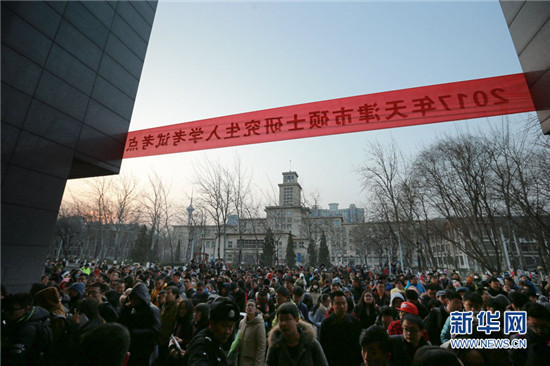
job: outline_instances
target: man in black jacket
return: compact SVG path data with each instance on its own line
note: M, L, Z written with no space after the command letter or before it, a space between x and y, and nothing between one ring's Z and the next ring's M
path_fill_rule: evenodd
M360 321L355 317L347 312L348 308L348 303L345 294L341 291L336 291L331 293L332 303L334 313L329 316L322 321L320 332L320 342L330 366L336 366L340 365L344 366L359 365L362 361L359 339L361 331Z
M204 329L195 335L187 347L187 351L182 364L197 366L227 365L227 356L224 347L233 335L235 324L239 319L239 310L236 304L229 297L219 297L211 304L210 311L210 319L208 328Z
M361 278L359 277L354 277L352 281L352 287L351 292L353 296L355 303L358 303L365 289L362 285L361 282Z
M457 311L461 311L463 307L462 299L461 295L452 290L445 290L446 292L444 301L446 303L440 307L432 309L427 318L426 319L426 328L430 342L434 345L441 345L440 335L444 325L451 312Z
M203 281L199 281L197 284L197 288L195 293L192 295L191 299L193 303L194 307L200 303L205 303L208 301L209 293Z
M32 306L32 295L25 293L10 295L2 300L2 307L3 317L6 322L2 327L2 350L1 355L2 365L41 365L44 354L51 344L52 340L52 334L50 326L49 312L45 309L39 306Z
M528 366L543 365L547 363L550 358L550 311L543 305L536 303L529 303L523 308L527 313L527 333L524 335L516 334L511 336L512 339L526 339L527 345L527 349L515 349L510 351L510 354L513 366Z
M364 362L364 366L389 366L391 365L390 361L392 357L391 351L392 349L388 333L384 327L374 325L365 330L361 335L360 341L362 357Z
M408 366L412 365L415 353L419 348L429 344L422 336L422 330L424 327L422 319L419 316L411 314L407 314L402 319L403 335L394 335L390 336L390 341L392 345L392 364L395 366Z
M507 293L502 289L500 281L495 277L491 277L488 281L490 287L488 289L489 294L494 297L500 294L507 296Z
M124 300L120 317L120 323L127 327L131 335L129 366L137 365L142 366L146 366L150 365L151 357L155 349L161 329L160 313L158 308L150 302L150 296L147 288L142 282L134 287L129 296Z

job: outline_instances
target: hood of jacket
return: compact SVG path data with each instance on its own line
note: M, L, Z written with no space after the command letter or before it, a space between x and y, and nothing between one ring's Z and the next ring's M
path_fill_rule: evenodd
M231 293L231 284L229 283L225 283L225 282L221 285L226 288L227 292L226 296L229 296ZM221 287L220 289L220 294L221 292Z
M57 288L53 287L48 287L40 291L35 294L35 304L44 308L54 315L62 316L66 315L63 307L60 300L60 296Z
M264 323L263 316L260 314L256 314L256 315L253 319L249 320L246 317L244 318L246 326L250 326L258 324L262 324Z
M300 342L304 342L306 345L310 345L315 341L317 337L315 328L307 322L300 320L297 327L301 337ZM268 339L268 347L281 347L284 343L284 339L281 331L279 325L277 325L269 332Z
M132 289L130 296L135 296L141 299L148 305L150 304L150 297L149 292L145 284L141 283L137 285Z
M405 299L403 295L399 292L393 292L395 293L391 294L390 303L390 307L393 303L393 300L397 298L402 299L400 300L405 301Z

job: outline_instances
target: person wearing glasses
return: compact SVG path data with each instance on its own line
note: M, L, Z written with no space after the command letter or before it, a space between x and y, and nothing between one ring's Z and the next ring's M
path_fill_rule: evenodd
M2 300L2 338L1 365L30 365L39 364L43 361L44 355L50 346L52 341L52 332L50 326L50 315L47 310L39 306L33 306L32 296L27 293L20 293L9 295Z
M528 303L522 309L527 312L527 332L525 335L515 334L511 336L511 339L526 339L527 345L527 349L515 349L509 351L513 366L521 366L542 365L547 364L550 359L550 310L546 307L537 303Z
M422 335L422 331L424 328L424 322L418 315L410 314L405 314L402 319L402 325L403 335L394 335L390 336L390 341L392 345L392 362L394 366L407 366L412 364L416 352L419 348L431 344L425 340Z
M107 322L111 323L117 321L119 316L114 306L107 301L104 301L104 293L108 290L108 286L104 284L95 283L87 286L84 293L85 298L92 298L96 300L98 304L99 313L103 319Z

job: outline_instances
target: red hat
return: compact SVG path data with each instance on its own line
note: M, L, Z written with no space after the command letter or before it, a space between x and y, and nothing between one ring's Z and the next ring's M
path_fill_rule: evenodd
M397 310L416 315L418 315L418 308L413 303L409 302L404 302L401 304L401 308L397 308Z

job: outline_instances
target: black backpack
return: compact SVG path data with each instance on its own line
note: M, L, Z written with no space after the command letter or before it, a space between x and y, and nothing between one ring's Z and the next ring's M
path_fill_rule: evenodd
M35 322L32 324L36 329L36 336L34 344L35 349L39 358L40 359L44 359L46 354L50 349L52 345L53 341L53 333L51 327L51 322L50 318L43 319L45 320Z

